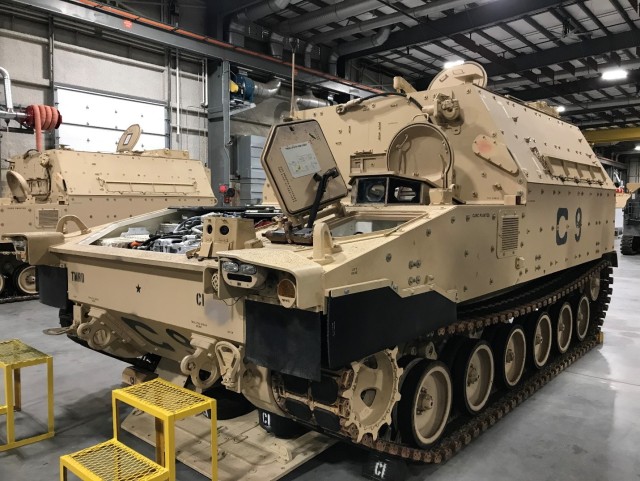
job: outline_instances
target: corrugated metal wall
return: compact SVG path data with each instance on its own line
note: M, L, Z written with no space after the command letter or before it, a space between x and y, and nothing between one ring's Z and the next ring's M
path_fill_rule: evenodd
M636 182L634 183L640 182L640 158L635 157L637 158L633 158L629 161L627 173L627 182Z

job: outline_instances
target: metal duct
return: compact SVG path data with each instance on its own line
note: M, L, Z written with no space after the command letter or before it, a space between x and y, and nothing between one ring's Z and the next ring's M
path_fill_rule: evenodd
M237 14L236 18L241 19L239 20L254 21L260 19L272 14L277 13L287 8L291 0L269 0L265 2L252 7L248 7Z
M261 98L270 98L275 96L278 92L282 84L282 81L278 79L273 79L266 83L263 83L255 81L254 95Z
M374 19L356 23L342 28L335 29L325 33L314 35L313 39L314 43L325 43L340 38L392 25L401 22L406 22L408 18L407 14L411 16L420 17L450 9L463 7L471 3L470 0L441 0L408 10L405 13L395 13L379 17ZM489 3L496 0L476 0L474 3L478 5Z
M326 107L332 105L330 101L323 99L318 98L313 95L312 91L308 89L303 96L296 97L295 101L297 106L299 110L311 109L315 108Z
M13 105L11 87L11 82L9 74L7 70L1 67L0 68L0 74L3 78L4 89L5 101L8 114L9 113L13 113L14 109L13 110Z
M276 32L272 32L269 38L269 47L271 56L279 59L283 59L284 43L284 37Z
M336 76L337 74L337 63L339 56L340 55L336 52L332 52L329 58L328 66L329 68L329 73L332 75Z
M390 34L391 28L387 27L378 31L378 32L371 36L354 41L344 43L339 45L336 50L339 56L341 56L360 51L373 47L377 47L385 43Z
M277 25L277 29L282 32L288 34L293 34L307 30L333 22L338 22L353 16L360 15L376 8L383 6L378 0L343 0L345 1L325 7L316 10L282 22Z
M314 47L313 43L308 43L305 48L304 55L304 66L310 68L311 66L311 54Z
M248 33L248 29L245 23L238 21L237 16L230 21L228 29L227 37L227 41L233 45L237 46L244 47L244 41L245 37Z
M255 6L246 8L237 14L231 19L228 30L228 42L237 46L244 46L244 39L249 33L249 28L248 23L257 20L274 13L277 13L287 8L291 0L269 0ZM281 52L277 58L283 58Z

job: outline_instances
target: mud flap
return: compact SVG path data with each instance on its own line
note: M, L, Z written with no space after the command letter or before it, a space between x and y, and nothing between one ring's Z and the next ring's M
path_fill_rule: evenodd
M68 287L67 268L62 268L42 265L36 267L36 275L40 299L40 303L61 309L67 307L68 297Z
M279 372L317 381L321 381L322 321L322 314L318 313L247 300L245 304L246 328L246 359L256 364Z

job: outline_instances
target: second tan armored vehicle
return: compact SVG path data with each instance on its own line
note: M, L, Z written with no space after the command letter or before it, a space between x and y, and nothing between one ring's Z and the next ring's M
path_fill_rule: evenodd
M103 153L83 152L66 149L57 149L40 152L33 150L10 159L10 169L6 174L10 195L0 198L0 233L19 231L54 232L60 219L68 214L78 217L88 226L100 225L169 206L194 205L215 205L216 200L211 188L206 169L200 161L191 159L186 151L169 150L133 151L136 135L139 136L139 127L135 126L122 137L130 143L121 145L118 153ZM35 267L16 261L11 243L5 242L0 245L0 301L20 299L37 294ZM125 234L133 240L146 233L134 230Z
M609 300L612 268L617 263L613 237L614 187L579 129L561 120L546 105L529 105L489 92L483 69L474 63L443 71L426 91L416 93L404 82L403 93L389 93L298 114L300 118L274 127L266 144L262 162L283 214L266 226L230 213L171 210L121 221L85 234L11 235L23 258L47 273L52 297L73 302L73 334L97 350L121 357L161 356L164 370L190 377L196 388L205 389L219 381L230 390L242 393L270 419L285 418L377 451L422 462L439 462L449 457L596 344ZM177 244L184 244L195 227L203 234L187 255L162 253L162 225L179 223ZM143 244L120 250L108 247L130 228L142 226L152 234Z
M623 209L623 228L620 246L620 250L623 255L637 255L640 251L640 184L636 183L629 183L627 186L629 195Z

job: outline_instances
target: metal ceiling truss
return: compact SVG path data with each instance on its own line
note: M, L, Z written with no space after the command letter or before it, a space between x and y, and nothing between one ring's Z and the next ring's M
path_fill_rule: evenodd
M561 96L599 90L604 96L609 95L605 92L602 92L602 89L625 85L640 83L640 68L629 72L627 78L615 80L605 81L600 77L584 78L568 82L551 84L542 84L538 87L529 89L513 91L511 93L522 100L528 101L548 98L560 95Z
M491 26L503 22L511 21L522 17L546 11L550 8L566 3L566 0L529 0L525 1L497 0L497 1L475 7L471 10L458 13L432 21L422 20L418 25L398 32L393 32L385 43L378 47L374 47L346 56L347 59L360 57L389 50L394 48L398 48L431 42L449 37L453 35Z

